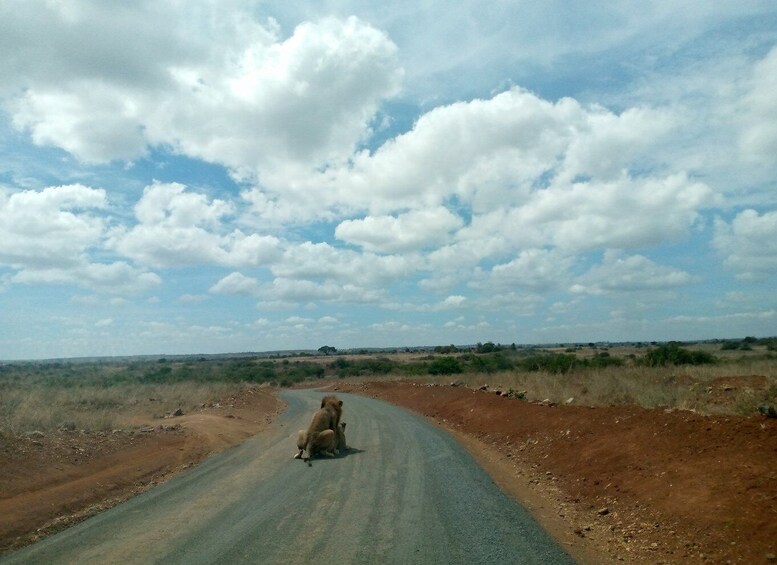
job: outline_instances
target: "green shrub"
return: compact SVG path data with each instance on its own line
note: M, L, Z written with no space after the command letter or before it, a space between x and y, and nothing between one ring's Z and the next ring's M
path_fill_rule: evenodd
M351 376L372 375L384 375L390 373L399 367L398 363L386 357L380 357L376 358L372 358L353 360L348 360L340 358L329 364L329 368L335 371L340 378Z
M460 362L455 358L447 356L436 359L429 364L428 368L428 372L433 375L454 374L464 372Z
M526 371L546 371L552 373L566 373L574 367L581 364L575 355L565 354L533 354L521 360L519 366Z
M717 360L712 354L700 351L691 351L681 347L675 342L671 342L649 350L645 357L645 363L649 366L686 365L714 364Z
M615 367L619 367L624 365L624 361L621 359L616 357L612 357L608 354L598 355L593 358L584 365L594 368Z

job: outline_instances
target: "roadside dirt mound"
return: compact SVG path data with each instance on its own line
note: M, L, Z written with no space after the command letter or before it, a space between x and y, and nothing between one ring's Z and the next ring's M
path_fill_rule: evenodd
M584 562L681 563L777 563L777 420L757 417L703 416L690 412L625 406L601 408L541 405L463 387L377 382L337 387L342 391L369 395L411 409L455 433L475 455L503 489L524 501L538 518L577 558ZM714 384L722 388L748 385L735 379Z
M19 547L63 529L138 494L215 453L237 444L262 430L284 406L277 397L263 389L255 389L192 414L161 420L130 419L133 429L117 430L111 433L58 432L49 434L34 434L24 438L0 437L0 552Z

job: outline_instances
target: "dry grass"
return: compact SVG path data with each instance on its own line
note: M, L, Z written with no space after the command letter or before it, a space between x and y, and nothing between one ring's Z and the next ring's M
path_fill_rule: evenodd
M526 399L532 401L548 400L561 404L572 398L574 403L589 406L602 406L632 404L648 408L661 407L693 410L703 413L721 413L747 415L755 413L761 402L777 402L777 361L760 359L746 360L714 365L659 367L633 366L579 369L565 374L542 372L509 371L498 373L465 373L456 375L412 377L415 382L446 384L456 381L475 389L487 383L491 389L512 390L526 393ZM713 383L718 378L747 376L760 375L766 382L766 386L737 386L728 390Z
M389 358L397 364L389 375L371 374L345 379L352 382L387 379L411 379L416 382L447 384L458 380L474 389L484 384L504 390L525 391L527 400L562 403L573 397L575 404L594 406L627 404L695 410L704 413L753 414L761 402L777 403L777 360L762 346L745 353L738 351L720 351L719 345L701 345L719 358L719 363L711 365L652 367L635 364L634 360L645 353L645 349L609 348L610 355L627 361L623 367L578 368L566 373L534 372L514 370L495 373L463 373L455 375L433 376L425 374L424 364L437 356L405 353L343 357L356 364L372 357ZM233 395L245 386L230 371L242 370L237 376L253 376L264 364L251 364L250 360L217 360L210 363L173 364L160 361L132 364L34 365L14 367L0 376L0 433L17 435L36 430L45 432L60 428L102 431L126 427L128 421L160 417L179 408L185 412ZM272 378L289 376L282 371L298 368L295 360L284 360L278 364ZM727 377L759 376L730 385L715 380ZM592 357L598 351L590 348L576 352L579 358ZM334 362L332 357L311 358L328 366ZM145 383L146 378L162 379ZM204 375L213 380L197 380Z
M172 384L124 384L108 387L97 386L59 387L40 384L5 389L0 397L0 432L16 435L35 430L48 431L60 428L96 431L105 431L123 427L128 416L160 417L179 408L186 412L205 404L211 403L235 393L246 385L231 383L181 382Z

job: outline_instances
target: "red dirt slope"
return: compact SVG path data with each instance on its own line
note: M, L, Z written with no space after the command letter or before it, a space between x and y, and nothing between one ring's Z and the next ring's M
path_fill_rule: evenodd
M758 417L704 416L690 412L620 406L604 408L540 405L462 387L419 385L408 383L368 383L340 389L373 396L411 409L454 431L479 459L503 489L528 501L538 519L562 541L578 559L589 562L622 561L637 563L768 563L777 560L777 420Z

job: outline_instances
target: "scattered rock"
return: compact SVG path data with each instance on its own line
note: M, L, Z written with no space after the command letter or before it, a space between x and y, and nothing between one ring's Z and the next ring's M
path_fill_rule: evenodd
M574 401L574 397L569 397L565 402L565 404L569 405L573 403Z
M777 562L777 555L776 555L773 553L769 553L765 555L765 557L766 561L771 562Z
M183 410L180 408L178 408L172 415L175 417L183 416L184 414Z
M609 514L610 510L606 507L604 507L600 509L597 512L598 515L603 516Z
M489 387L487 384L484 384L479 387L479 390L484 391L488 391Z
M777 418L777 408L773 405L764 403L758 406L758 410L760 414L766 417L773 418Z
M41 438L45 437L45 435L42 431L34 430L36 431L25 432L24 436L31 439L34 438Z

